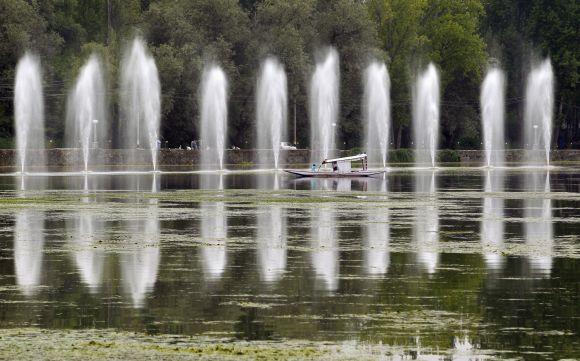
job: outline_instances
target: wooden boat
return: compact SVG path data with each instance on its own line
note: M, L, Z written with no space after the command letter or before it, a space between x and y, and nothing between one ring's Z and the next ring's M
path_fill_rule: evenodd
M384 173L384 170L368 170L367 167L368 164L367 159L367 155L363 153L358 155L340 158L328 159L323 160L317 169L313 164L313 169L309 170L289 169L284 169L285 172L298 176L303 177L330 178L353 177L368 177ZM361 169L353 170L351 166L352 162L357 162L361 161ZM331 165L332 170L322 166Z

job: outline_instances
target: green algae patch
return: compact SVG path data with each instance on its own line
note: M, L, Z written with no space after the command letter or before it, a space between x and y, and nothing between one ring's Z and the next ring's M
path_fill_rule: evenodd
M51 360L141 360L145 359L166 360L253 360L296 361L300 360L351 361L417 359L446 359L459 353L457 349L440 350L418 345L392 346L379 343L363 343L355 341L338 342L294 340L260 341L244 341L231 338L199 336L171 335L152 335L107 329L63 330L50 330L34 328L16 328L14 329L0 329L0 359ZM479 360L495 360L497 351L469 347L468 354Z
M0 359L24 359L47 360L59 359L76 360L105 360L117 359L132 360L155 359L202 360L317 360L328 359L332 355L334 360L349 360L351 356L340 357L340 350L330 344L301 341L252 342L196 336L164 335L153 336L144 334L109 330L48 330L32 328L22 328L18 329L0 329Z

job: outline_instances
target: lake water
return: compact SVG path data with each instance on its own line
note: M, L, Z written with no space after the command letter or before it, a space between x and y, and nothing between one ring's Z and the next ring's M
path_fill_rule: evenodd
M535 359L571 358L580 356L580 168L569 167L550 170L520 170L443 169L435 171L397 170L373 179L298 179L276 172L227 172L223 174L172 174L61 176L34 177L0 176L0 328L37 327L52 329L110 328L157 334L183 334L247 340L305 340L334 342L351 341L428 349L433 353L467 349L475 355Z

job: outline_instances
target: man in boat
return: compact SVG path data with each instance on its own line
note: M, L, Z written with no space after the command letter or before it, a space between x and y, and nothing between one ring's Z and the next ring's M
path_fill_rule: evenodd
M316 171L316 163L313 163L311 167L311 171L314 172Z

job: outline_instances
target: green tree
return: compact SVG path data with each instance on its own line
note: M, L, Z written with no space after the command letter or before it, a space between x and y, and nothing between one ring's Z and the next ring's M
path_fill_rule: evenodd
M198 94L204 63L215 62L221 66L227 74L230 86L229 133L230 144L242 145L250 135L250 131L245 125L248 120L244 98L237 97L247 93L245 80L246 49L249 36L249 23L247 15L235 0L198 0L194 1L161 1L152 3L146 15L145 32L154 53L160 74L163 95L162 104L162 136L173 145L189 145L190 140L200 138L197 126L199 122Z
M420 21L426 6L426 1L386 0L370 0L367 5L368 12L376 27L379 35L380 45L386 52L386 59L390 74L391 82L392 123L394 142L397 148L409 144L403 138L403 133L408 134L411 120L410 113L410 86L414 70L410 64L415 53L421 49L426 39L420 35Z
M0 0L0 50L0 139L0 146L13 147L12 140L14 136L13 127L13 96L15 69L16 64L25 51L29 50L41 56L44 70L45 70L44 79L50 79L51 61L59 52L63 44L62 38L57 34L49 30L47 22L39 12L40 6L36 1L10 0Z
M579 131L579 120L577 108L579 97L577 90L580 47L577 39L580 17L580 4L573 0L561 0L549 1L537 0L523 1L519 0L509 1L488 0L485 4L486 13L483 23L483 28L491 48L490 52L499 59L507 74L508 82L508 108L507 115L509 143L515 144L520 140L524 89L527 74L532 63L539 57L550 56L556 76L556 102L553 144L557 143L562 129L566 130L562 134L566 144L577 142Z
M368 16L364 2L349 0L329 0L318 2L317 26L319 37L318 42L313 44L318 46L331 45L337 48L340 59L340 118L338 124L339 131L338 139L342 144L338 143L339 148L351 148L362 144L363 129L361 121L361 95L363 94L362 83L363 72L378 45L376 30Z
M289 101L290 109L288 115L291 124L296 116L297 141L301 147L309 143L308 134L308 79L312 66L311 49L310 41L317 36L314 23L316 0L273 1L271 0L260 3L257 7L252 29L255 35L250 45L249 58L254 69L259 69L259 62L269 55L276 55L284 65L287 74ZM293 141L294 125L292 124L288 133Z
M441 146L452 148L462 139L473 144L478 139L477 92L482 67L485 61L485 44L479 34L479 20L483 12L483 7L480 1L474 0L460 2L449 0L414 1L394 0L372 0L367 3L368 14L377 26L382 48L386 51L392 83L393 123L396 147L410 146L410 88L415 74L430 61L436 63L441 72L442 101L441 122L442 133Z

